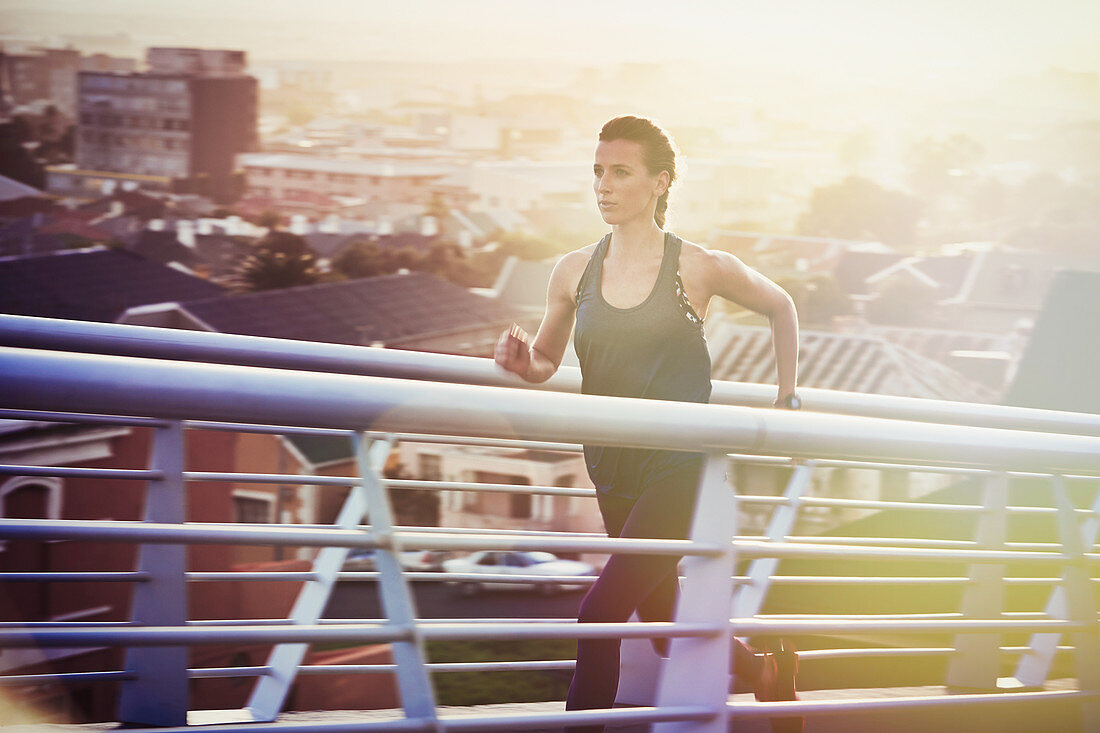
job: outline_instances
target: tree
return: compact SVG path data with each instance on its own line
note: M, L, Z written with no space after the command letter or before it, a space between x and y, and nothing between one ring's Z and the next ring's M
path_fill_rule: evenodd
M303 238L287 232L272 231L257 243L254 250L242 263L236 277L238 288L248 291L258 291L312 284L320 279L315 256Z
M898 245L913 244L921 208L920 201L906 194L888 190L871 180L852 176L839 183L815 189L811 197L809 210L800 217L797 230L804 235L877 240Z
M256 225L262 227L273 230L281 227L285 223L285 218L278 212L270 210L265 210L256 217L255 221Z
M34 157L23 144L31 138L29 124L21 117L17 117L11 122L0 124L0 174L41 190L45 187L45 169L35 161Z
M377 244L368 240L356 240L347 246L333 261L333 268L351 279L370 277L391 273L400 269L395 257L390 253L385 251Z

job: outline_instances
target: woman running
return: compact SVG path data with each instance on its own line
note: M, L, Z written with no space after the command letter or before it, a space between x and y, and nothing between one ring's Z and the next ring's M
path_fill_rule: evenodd
M593 169L593 186L601 216L612 230L598 242L564 255L550 274L545 315L533 341L516 325L500 336L494 358L500 366L534 384L549 379L558 369L575 324L574 346L581 365L582 393L705 403L710 399L711 363L702 327L712 298L718 296L765 315L770 321L777 368L777 407L796 409L801 405L796 392L798 333L795 306L786 292L730 254L686 242L664 228L670 188L677 178L675 147L666 132L649 119L624 115L608 121L600 132ZM688 537L704 458L702 454L660 450L584 446L585 459L609 537L681 539ZM580 605L579 622L626 622L635 610L643 621L672 621L678 596L677 557L614 553ZM567 699L568 710L611 707L618 689L619 639L580 639L578 645L576 669ZM793 699L796 660L792 651L758 655L735 639L734 667L761 700ZM801 719L774 720L776 731L802 730ZM668 639L653 640L659 655L667 655ZM598 733L602 725L570 729Z

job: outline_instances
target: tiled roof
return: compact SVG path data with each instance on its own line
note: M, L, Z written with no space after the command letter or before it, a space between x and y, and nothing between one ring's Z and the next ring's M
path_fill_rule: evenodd
M229 333L347 344L400 343L419 336L461 331L490 325L507 324L512 318L511 312L494 301L474 294L457 285L422 272L413 272L253 293L229 295L181 304L184 310L216 330Z
M754 267L770 269L792 267L800 265L811 271L817 272L832 270L847 252L871 253L890 256L897 260L888 247L877 242L810 236L770 234L766 233L718 230L710 234L708 245L733 253Z
M45 214L56 210L60 206L52 200L47 198L26 196L19 198L0 200L0 220L12 220L31 216L35 214Z
M990 389L967 378L950 368L906 348L875 336L806 331L800 333L799 384L805 387L865 393L975 402L993 402L999 396ZM708 326L707 337L712 360L712 378L722 380L755 383L775 383L775 362L769 328L736 325L728 321L718 321Z
M952 255L922 256L918 255L908 256L876 252L846 251L840 255L835 270L835 278L844 291L855 294L870 294L885 281L895 278L910 278L933 291L937 299L944 300L958 296L968 281L968 277L975 262L975 255L971 253Z
M0 313L106 322L114 321L125 309L144 304L207 298L224 292L220 287L204 280L144 259L133 253L116 249L92 248L36 256L0 258Z
M149 260L163 264L176 263L192 268L198 263L199 259L194 249L188 247L179 241L175 232L171 231L160 231L145 229L136 234L127 243L128 249Z
M990 352L1006 352L1013 358L1019 357L1023 344L1024 336L1020 333L988 333L929 328L918 328L887 326L869 326L867 333L939 362L946 363L952 353L959 351Z
M66 249L70 247L70 237L56 234L43 234L38 232L38 228L46 219L46 213L34 213L26 217L14 220L0 228L0 257L26 256L44 254Z

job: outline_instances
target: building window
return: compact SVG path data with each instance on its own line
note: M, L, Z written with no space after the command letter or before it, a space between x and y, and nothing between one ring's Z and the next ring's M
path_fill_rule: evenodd
M270 499L248 496L233 496L236 523L269 523L273 522L274 506L274 501Z
M511 518L524 519L530 519L532 516L532 495L524 493L522 494L510 494L509 515Z
M420 479L430 481L441 481L443 478L441 456L433 454L420 454L418 457Z

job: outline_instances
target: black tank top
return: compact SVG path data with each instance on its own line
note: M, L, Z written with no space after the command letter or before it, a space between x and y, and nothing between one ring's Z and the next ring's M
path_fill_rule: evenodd
M602 297L602 269L611 238L609 233L597 245L578 284L574 343L582 374L582 393L591 394L705 403L709 400L711 363L701 321L686 298L678 270L682 239L666 232L662 264L651 293L639 305L629 308L615 308ZM584 446L589 474L598 489L619 495L634 496L643 470L671 467L686 460L698 459L693 454L612 447Z

